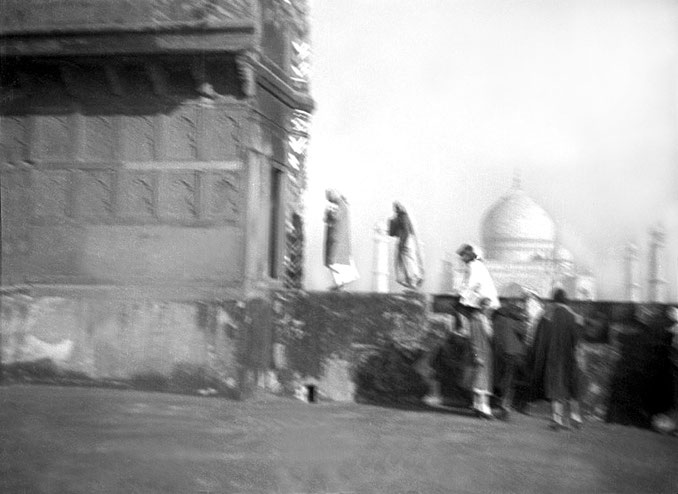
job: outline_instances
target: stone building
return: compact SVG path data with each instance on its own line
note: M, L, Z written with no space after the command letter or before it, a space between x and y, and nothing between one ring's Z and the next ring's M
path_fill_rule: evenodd
M2 287L5 293L22 286L35 305L55 298L66 304L77 301L95 312L112 300L123 301L106 314L124 321L134 306L136 322L153 317L159 303L204 304L219 303L221 308L247 306L252 300L271 301L270 291L283 286L289 244L299 241L286 230L300 207L299 195L304 185L304 161L309 117L314 105L308 86L309 38L305 0L84 0L78 1L4 0L0 17L1 89L0 112L0 177L2 189ZM132 304L148 300L147 310ZM231 312L220 320L236 321Z
M498 289L500 296L507 292L510 286L517 284L527 288L543 297L549 297L554 287L563 287L572 299L593 300L596 296L596 282L592 274L577 263L571 252L558 241L557 227L548 213L523 191L517 180L510 191L499 199L485 212L480 228L485 261ZM458 262L453 269L453 291L459 288L464 276L464 266Z

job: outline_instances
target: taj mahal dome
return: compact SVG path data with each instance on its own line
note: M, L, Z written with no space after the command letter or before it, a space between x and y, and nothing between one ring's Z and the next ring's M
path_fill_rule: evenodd
M512 286L519 285L532 291L542 297L549 297L554 288L559 287L565 289L571 299L592 300L596 298L596 282L592 274L580 265L569 250L559 242L557 225L545 210L523 191L520 182L516 179L511 189L490 206L484 214L480 227L481 246L485 263L494 280L500 295L508 295ZM457 291L461 284L464 276L464 265L459 260L451 266L453 283L453 291Z

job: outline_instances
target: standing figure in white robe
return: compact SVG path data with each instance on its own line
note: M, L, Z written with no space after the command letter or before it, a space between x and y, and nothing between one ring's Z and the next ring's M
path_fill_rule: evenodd
M388 230L389 236L395 237L399 240L396 247L395 266L396 282L408 289L413 290L418 290L423 282L423 265L421 252L411 219L405 208L397 201L393 203L394 216L389 221L389 226Z
M488 419L494 418L488 401L492 392L492 331L490 313L500 307L496 287L482 259L478 248L468 244L464 244L456 251L466 265L466 272L460 291L459 312L469 334L472 351L472 363L474 374L472 385L473 397L473 408L480 417Z
M350 226L348 203L343 195L333 189L327 189L326 198L329 203L325 211L325 237L324 264L330 270L334 283L333 289L339 290L349 283L358 280L359 276L353 260L351 245Z

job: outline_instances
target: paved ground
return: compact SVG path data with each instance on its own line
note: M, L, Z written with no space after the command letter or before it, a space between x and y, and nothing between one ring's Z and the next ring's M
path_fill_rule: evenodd
M488 422L457 414L428 411L408 411L353 404L322 403L313 405L293 400L269 397L248 402L121 390L35 386L0 386L0 493L277 493L550 493L678 493L678 438L626 427L591 422L581 431L550 432L543 417L516 416L511 423Z

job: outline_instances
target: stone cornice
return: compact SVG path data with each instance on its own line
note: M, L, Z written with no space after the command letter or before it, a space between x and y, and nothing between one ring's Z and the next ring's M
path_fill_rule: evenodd
M286 105L294 109L312 113L315 107L315 103L312 97L307 93L296 90L270 67L270 63L263 59L258 64L258 83L278 98Z
M43 34L37 35L0 35L0 56L14 57L33 56L129 55L142 54L209 53L224 53L241 51L250 48L254 42L256 27L253 22L234 28L215 29L209 30L193 29L153 32L149 31L143 32L104 32Z

